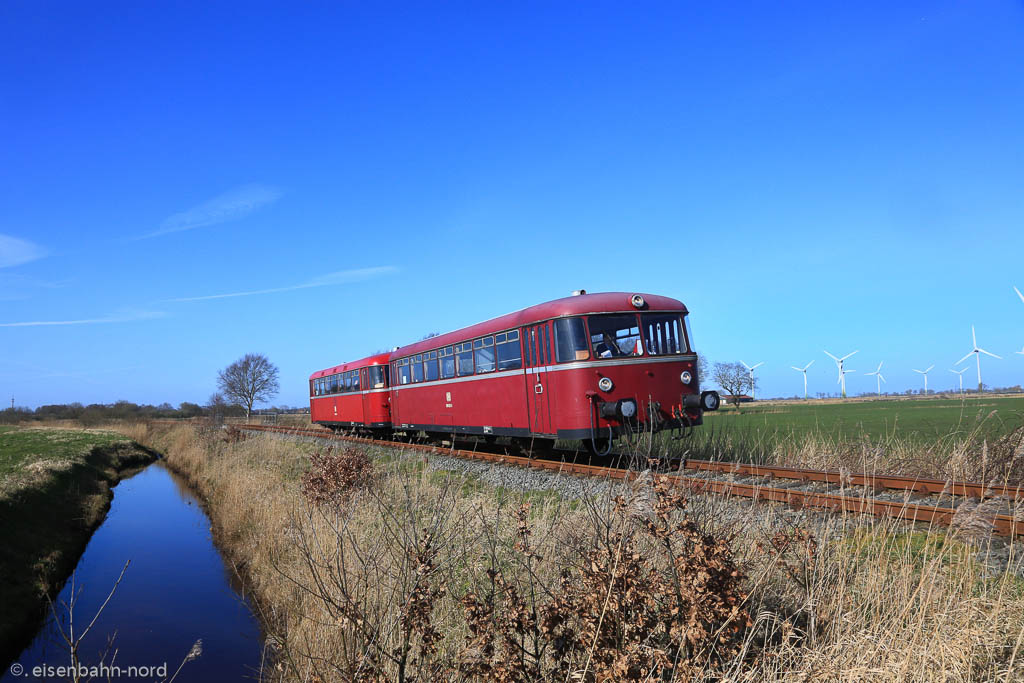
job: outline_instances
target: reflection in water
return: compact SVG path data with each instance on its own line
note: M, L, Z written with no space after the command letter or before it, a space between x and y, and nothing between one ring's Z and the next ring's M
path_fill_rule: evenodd
M166 662L170 676L198 639L202 639L203 656L187 664L178 680L193 681L220 681L256 677L261 655L261 629L241 593L235 574L224 563L213 544L209 521L194 495L181 479L157 463L117 485L109 514L91 539L77 567L73 586L79 597L74 614L76 632L82 632L108 594L127 560L132 561L116 592L80 648L80 659L87 665L97 664L112 637L118 666L159 666ZM52 614L29 647L15 660L29 673L35 665L66 665L71 661ZM73 587L69 579L57 602L68 602ZM0 683L17 681L7 670L0 679ZM61 616L67 631L67 614Z

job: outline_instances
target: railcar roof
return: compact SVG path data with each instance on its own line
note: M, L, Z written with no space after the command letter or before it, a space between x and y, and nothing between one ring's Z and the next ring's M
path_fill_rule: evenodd
M539 304L399 348L390 355L393 359L452 344L476 337L515 328L553 318L598 313L621 312L636 312L630 300L637 292L609 292L571 296ZM677 311L685 314L687 310L681 301L668 297L644 293L638 293L645 299L646 305L643 311Z
M362 359L351 361L347 363L324 369L313 373L309 378L310 380L347 371L375 365L388 365L390 358L390 353L380 353Z

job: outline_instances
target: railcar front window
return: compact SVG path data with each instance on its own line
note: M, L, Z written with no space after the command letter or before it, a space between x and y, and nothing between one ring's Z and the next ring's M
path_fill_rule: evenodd
M602 359L638 356L643 352L640 343L640 329L637 323L637 316L632 314L588 316L587 322L589 329L590 341L594 351L595 358Z
M372 366L369 370L369 376L370 388L376 389L385 387L385 377L384 366Z
M498 371L518 369L522 368L522 359L519 333L517 329L506 333L499 334L495 336L497 363Z
M562 318L554 321L554 330L556 349L556 361L561 362L566 362L589 359L590 355L584 323L581 318Z
M441 370L441 377L445 379L452 378L456 376L455 357L453 347L449 346L439 351Z
M403 359L398 362L398 366L399 384L404 385L409 384L411 380L409 364L409 359Z
M679 354L686 352L686 345L681 330L679 314L642 314L641 319L645 341L645 347L649 355Z

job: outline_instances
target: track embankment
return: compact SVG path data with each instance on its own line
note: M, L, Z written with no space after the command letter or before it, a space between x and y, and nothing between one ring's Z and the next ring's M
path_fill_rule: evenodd
M687 460L677 472L653 474L654 479L695 492L781 503L797 508L817 508L837 512L869 515L943 526L961 526L1006 537L1024 536L1024 486L936 480L902 476ZM429 453L545 470L566 474L617 480L629 480L641 475L636 469L601 466L556 457L534 458L501 453L440 447L428 444L382 441L331 433L320 429L301 429L263 425L249 425L242 429L420 450Z

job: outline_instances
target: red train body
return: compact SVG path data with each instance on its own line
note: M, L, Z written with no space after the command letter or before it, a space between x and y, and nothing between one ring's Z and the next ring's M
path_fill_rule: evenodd
M392 421L390 415L390 392L388 388L389 354L384 353L319 371L309 377L311 421L340 428L390 429Z
M538 305L399 348L391 352L317 372L310 377L312 422L334 427L520 438L606 440L631 431L650 431L699 425L704 411L718 409L718 394L701 391L684 304L664 296L621 293L580 294Z

